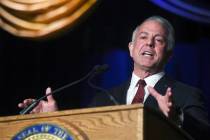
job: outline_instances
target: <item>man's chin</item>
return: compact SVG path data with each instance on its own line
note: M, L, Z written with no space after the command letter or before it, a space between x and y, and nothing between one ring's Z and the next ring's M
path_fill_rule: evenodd
M142 69L149 72L154 73L159 71L159 67L158 69L157 65L151 65L153 64L149 65L142 65Z

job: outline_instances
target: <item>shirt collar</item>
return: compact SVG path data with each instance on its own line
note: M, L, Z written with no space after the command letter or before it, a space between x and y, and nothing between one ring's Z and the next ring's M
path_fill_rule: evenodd
M145 78L144 81L145 79L146 84L152 87L154 87L157 82L165 75L165 72L161 71L162 72L157 73ZM135 87L137 83L140 79L136 74L132 73L131 83L130 86Z
M144 79L147 84L148 85L152 87L154 87L157 82L166 74L162 71L162 72L157 73L148 77L147 77Z

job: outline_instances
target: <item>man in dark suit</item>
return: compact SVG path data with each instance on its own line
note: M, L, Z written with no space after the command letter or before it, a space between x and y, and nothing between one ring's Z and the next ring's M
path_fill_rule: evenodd
M203 98L200 90L182 83L174 80L167 76L164 72L164 66L167 62L172 53L174 46L174 30L171 24L165 19L161 17L155 16L147 19L135 29L134 34L133 32L132 40L129 44L129 51L134 63L134 67L131 79L130 79L125 83L120 86L113 89L110 93L120 104L132 104L135 97L137 93L138 88L137 84L140 78L146 82L146 86L144 88L145 95L142 101L145 107L151 108L158 111L163 113L167 117L171 120L175 122L178 126L183 128L195 138L200 139L208 135L209 128L208 115L205 109L204 99ZM90 106L101 106L114 104L106 95L98 94L92 102Z
M180 82L174 80L168 77L164 72L164 67L171 55L174 47L174 30L171 24L165 19L158 16L154 16L147 19L141 24L137 27L133 33L132 40L129 44L129 51L134 63L133 64L133 72L131 78L125 83L111 90L110 93L115 99L120 104L124 104L143 103L145 107L151 108L161 113L191 134L194 138L199 139L203 136L209 131L208 123L208 118L204 102L202 95L198 89L191 87ZM31 113L45 112L57 110L57 106L55 101L52 96L48 96L48 101L42 101L33 109ZM99 106L114 105L114 103L104 94L97 94L89 106ZM26 99L24 102L19 104L21 108L25 107L31 103L33 99ZM50 93L52 89L48 88L46 93ZM201 135L194 135L198 133Z

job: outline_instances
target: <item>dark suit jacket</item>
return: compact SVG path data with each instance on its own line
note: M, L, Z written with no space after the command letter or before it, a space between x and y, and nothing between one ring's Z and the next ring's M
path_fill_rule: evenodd
M174 80L166 76L163 76L157 83L154 88L161 94L163 95L166 93L166 89L169 87L173 88L172 89L172 98L175 112L172 118L175 118L182 113L184 114L184 120L181 125L184 130L185 130L192 136L196 139L201 139L205 136L208 136L209 132L209 127L208 116L205 107L204 100L202 96L201 91L195 88ZM110 94L116 99L119 104L126 104L126 99L127 93L128 87L129 89L130 80L129 80L117 87L110 90ZM106 95L108 94L98 93L93 100L90 105L90 106L94 107L99 106L105 106L114 105L113 101L109 99L111 98L110 97ZM144 104L145 107L147 107L160 111L157 102L153 96L149 95Z

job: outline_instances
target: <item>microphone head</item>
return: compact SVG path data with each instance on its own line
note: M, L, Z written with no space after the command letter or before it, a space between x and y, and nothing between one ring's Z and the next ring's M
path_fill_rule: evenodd
M108 70L109 67L108 64L105 64L101 65L96 65L94 68L94 69L96 73L100 73L105 71Z

